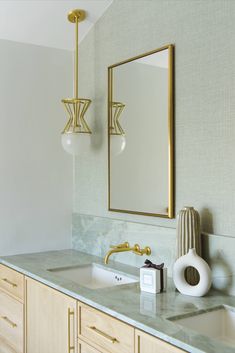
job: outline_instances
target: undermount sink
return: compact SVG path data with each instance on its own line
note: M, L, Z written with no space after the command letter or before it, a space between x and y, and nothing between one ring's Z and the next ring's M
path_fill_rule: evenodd
M84 286L88 288L95 289L108 287L139 282L139 280L137 277L125 274L119 272L102 266L94 263L86 265L71 267L58 268L52 269L48 269L48 271L52 272L62 277L73 281L80 285Z
M235 346L235 308L229 307L224 305L224 306L217 307L210 310L210 311L197 314L187 315L187 317L175 318L169 318L169 320L173 321L178 324L188 328L196 331L204 335L218 340L231 345Z

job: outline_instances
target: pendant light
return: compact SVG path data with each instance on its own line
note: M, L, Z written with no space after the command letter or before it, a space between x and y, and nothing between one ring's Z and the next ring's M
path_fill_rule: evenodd
M71 11L68 15L68 19L71 23L75 23L75 45L74 68L74 98L70 98L62 99L62 102L68 115L68 121L62 133L61 140L64 150L70 154L75 155L81 154L84 149L89 142L89 135L86 134L91 134L91 130L85 120L85 114L91 102L90 99L79 98L78 91L78 24L83 21L86 17L85 11L78 9Z
M125 148L126 144L125 133L123 129L120 124L119 119L126 105L120 102L112 102L112 111L110 125L110 132L109 130L110 136L110 145L111 155L117 156L123 152Z

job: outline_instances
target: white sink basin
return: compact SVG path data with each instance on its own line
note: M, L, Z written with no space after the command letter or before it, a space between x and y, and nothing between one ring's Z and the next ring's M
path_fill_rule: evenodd
M118 272L94 263L82 266L70 267L59 268L53 269L48 269L48 271L52 272L66 279L72 280L80 285L93 289L103 288L108 287L119 285L132 283L139 282L138 278L130 275L124 274Z
M199 314L193 314L189 316L178 319L171 318L171 320L178 324L188 328L196 331L202 334L221 341L228 344L235 346L235 308L225 306L221 306L211 310L211 311Z

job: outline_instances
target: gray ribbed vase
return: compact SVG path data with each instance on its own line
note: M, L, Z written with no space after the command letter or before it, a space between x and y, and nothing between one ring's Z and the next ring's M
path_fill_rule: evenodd
M177 258L178 258L188 253L189 249L195 248L198 255L201 256L201 244L200 221L200 217L198 212L192 207L185 207L177 214ZM194 285L198 283L199 279L199 274L193 267L188 267L185 274L186 279L189 284Z

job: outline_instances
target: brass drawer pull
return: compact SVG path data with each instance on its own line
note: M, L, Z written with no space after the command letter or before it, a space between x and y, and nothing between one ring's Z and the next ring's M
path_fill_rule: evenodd
M118 341L115 337L111 337L111 336L98 329L94 326L88 326L88 328L100 335L106 339L110 342L114 344L114 343L118 343Z
M69 353L73 350L74 352L75 348L75 345L71 345L71 317L72 315L74 321L74 311L69 308L68 309L68 353ZM74 322L73 325L74 327Z
M17 327L17 324L16 324L5 316L2 316L1 319L2 319L6 322L13 328Z
M10 281L6 278L4 278L1 280L15 288L16 286L17 288L17 284L14 283Z

